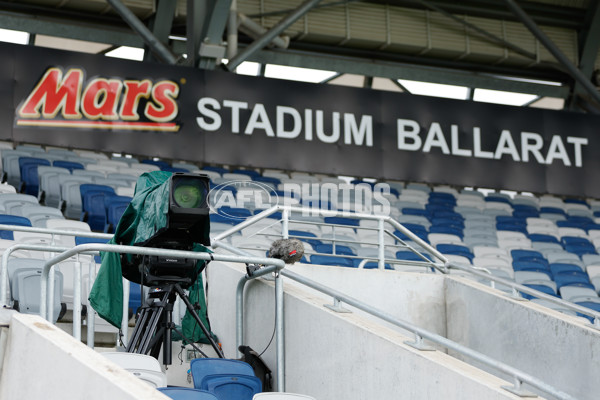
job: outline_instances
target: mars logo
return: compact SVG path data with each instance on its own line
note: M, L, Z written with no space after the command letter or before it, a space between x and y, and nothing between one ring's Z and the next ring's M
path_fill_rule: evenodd
M24 102L19 106L16 124L20 126L64 127L123 130L179 131L179 126L174 121L178 114L178 105L176 101L179 94L179 84L166 80L154 82L148 79L140 80L127 80L100 78L94 78L84 84L84 74L81 69L73 68L64 73L60 68L53 67L48 69Z

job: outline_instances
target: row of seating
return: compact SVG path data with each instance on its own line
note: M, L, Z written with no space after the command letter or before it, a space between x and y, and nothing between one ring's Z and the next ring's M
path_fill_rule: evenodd
M263 384L261 380L257 378L251 365L242 361L230 359L208 358L193 359L190 364L190 371L193 381L193 388L171 386L167 386L167 378L156 358L142 354L119 352L103 352L104 356L138 378L174 400L257 400L261 399L270 400L315 400L314 398L306 395L290 393L264 392Z

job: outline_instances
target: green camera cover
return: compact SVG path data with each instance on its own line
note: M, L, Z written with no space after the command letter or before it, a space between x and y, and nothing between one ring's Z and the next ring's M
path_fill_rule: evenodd
M107 243L111 244L132 245L142 243L146 241L167 225L167 216L169 208L169 179L173 173L161 171L156 171L142 174L137 181L134 196L118 223L113 238ZM123 315L123 274L120 254L112 252L101 252L102 263L90 293L89 302L98 315L116 327L120 329ZM196 282L188 288L191 304L200 304L199 316L210 332L210 325L208 320L202 275L198 274ZM191 315L186 311L181 327L183 335L192 342L209 342ZM195 243L191 251L204 252L211 252L207 248L200 244ZM199 260L195 268L202 268L205 261ZM132 255L127 255L128 259L132 261Z

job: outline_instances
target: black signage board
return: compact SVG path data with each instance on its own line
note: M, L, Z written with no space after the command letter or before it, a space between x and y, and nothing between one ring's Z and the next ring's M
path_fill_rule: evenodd
M23 143L31 143L205 163L302 171L395 180L413 181L581 196L600 197L597 173L600 169L600 143L597 133L600 117L570 112L514 107L354 88L237 75L222 71L206 71L186 67L137 62L36 47L0 44L0 139Z

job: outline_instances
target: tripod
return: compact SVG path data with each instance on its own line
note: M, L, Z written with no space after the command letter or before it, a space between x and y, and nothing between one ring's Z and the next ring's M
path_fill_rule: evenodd
M146 303L142 308L126 350L130 353L149 354L157 359L162 345L163 351L163 365L170 365L172 361L172 352L171 346L172 330L176 329L172 319L173 306L178 294L190 313L201 329L220 358L224 358L223 353L206 328L179 282L170 282L161 285L151 290Z

